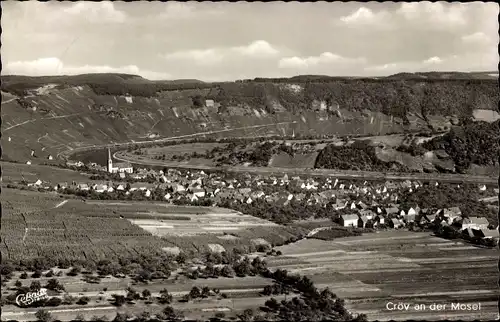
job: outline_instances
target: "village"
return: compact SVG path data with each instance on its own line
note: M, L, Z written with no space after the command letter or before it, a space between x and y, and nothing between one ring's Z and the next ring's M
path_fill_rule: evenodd
M144 168L135 169L129 164L113 164L110 157L106 168L93 163L86 165L87 168L112 174L118 174L120 179L127 179L128 183L111 180L100 184L84 182L63 182L51 183L39 181L25 184L32 188L94 199L151 200L180 205L224 207L239 209L243 206L250 210L252 206L264 203L278 207L285 207L300 204L307 207L319 207L329 214L330 220L343 227L380 230L389 229L430 230L444 237L461 238L483 245L498 245L499 231L486 218L470 213L463 213L457 205L441 209L421 208L417 205L411 206L400 203L400 196L433 186L439 186L439 182L401 181L369 182L340 180L333 178L303 178L299 176L264 176L247 174L238 176L226 173L206 173L202 171L170 169L156 170ZM484 195L488 195L488 188L483 184L476 189ZM79 168L85 165L81 162L70 162L67 167ZM314 219L315 213L309 217L292 219ZM260 216L264 215L252 211L252 215ZM498 194L498 189L489 188L491 190ZM456 185L456 189L461 189L461 185Z

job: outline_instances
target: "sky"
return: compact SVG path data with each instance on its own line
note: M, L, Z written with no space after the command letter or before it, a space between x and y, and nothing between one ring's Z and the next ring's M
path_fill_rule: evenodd
M8 1L2 3L2 74L33 75L64 75L111 72L136 74L152 80L167 79L198 79L206 81L227 81L260 77L287 77L306 74L340 76L381 76L404 72L441 71L498 71L498 20L499 6L494 3L474 2L470 3L424 2L415 3L341 2L292 3L276 2L263 3L193 2L66 2Z

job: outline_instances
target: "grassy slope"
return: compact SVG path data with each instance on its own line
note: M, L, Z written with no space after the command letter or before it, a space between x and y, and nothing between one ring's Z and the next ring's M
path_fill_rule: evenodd
M166 137L281 122L297 122L293 124L284 124L222 133L221 136L232 136L278 134L343 134L374 134L403 131L405 127L426 128L428 124L420 118L422 112L421 103L428 107L425 112L427 118L445 123L447 118L453 115L461 116L472 113L472 106L488 109L496 108L498 82L494 80L484 80L471 83L467 80L352 80L333 79L326 83L319 81L308 83L303 78L272 83L268 81L215 84L198 83L191 81L180 84L169 82L152 82L132 75L100 74L69 77L28 77L8 76L2 78L3 157L23 161L30 159L30 149L34 149L41 158L67 150L90 145L143 140L150 134ZM212 99L221 104L221 108L213 107L193 108L192 97L198 95ZM32 90L46 84L60 84L42 94L36 94ZM327 102L340 111L317 111L321 101ZM295 92L287 83L298 83L303 90ZM133 93L132 100L128 101L120 94ZM18 101L15 95L29 94ZM406 118L412 125L403 126ZM165 90L153 97L156 90Z

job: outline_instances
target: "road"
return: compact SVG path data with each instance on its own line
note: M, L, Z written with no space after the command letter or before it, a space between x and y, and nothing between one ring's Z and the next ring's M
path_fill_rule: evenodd
M478 176L455 174L421 174L399 173L387 173L364 171L336 170L324 169L288 168L266 167L256 167L234 166L217 167L202 165L186 165L174 162L167 162L156 160L139 160L132 157L126 156L119 152L115 152L112 157L119 161L142 165L157 166L163 166L173 168L193 169L202 170L223 170L228 172L249 173L272 175L281 175L285 174L313 176L329 176L341 179L380 180L409 180L432 181L447 183L455 183L460 184L464 183L489 184L497 185L498 178L482 176Z

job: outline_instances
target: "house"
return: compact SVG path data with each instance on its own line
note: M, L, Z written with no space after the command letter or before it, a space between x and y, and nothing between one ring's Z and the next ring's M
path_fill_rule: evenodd
M320 191L319 195L326 200L329 199L334 198L335 196L334 191L332 190L326 190L321 192Z
M436 218L436 215L434 214L429 214L425 215L426 220L430 223L434 222Z
M94 185L93 188L94 191L100 193L102 193L106 191L108 187L106 186L108 185L101 184L97 184L99 185Z
M90 186L89 188L88 184L82 183L84 184L79 184L78 183L77 188L82 191L86 191L90 190Z
M337 199L333 205L333 209L337 210L344 209L346 207L347 207L348 202L347 200Z
M184 185L180 184L174 184L172 187L172 188L175 193L179 193L184 192L186 191L186 187L185 189Z
M359 208L363 210L367 209L368 207L366 204L361 201L357 203L358 208Z
M149 197L147 198L151 197L151 192L148 188L145 192L145 197Z
M306 195L304 193L301 193L297 194L294 196L295 200L300 201L305 199Z
M396 207L389 207L391 208L386 208L384 209L386 214L389 215L397 214L399 211L400 210Z
M26 163L27 165L31 165L31 161L27 161Z
M487 189L486 185L483 185L479 187L479 190L482 191L486 191Z
M399 219L393 218L391 219L390 219L388 223L391 228L397 229L403 226L403 224Z
M117 186L116 190L119 191L124 191L125 189L124 185L122 184L121 184Z
M467 228L482 229L486 229L489 225L489 223L487 219L483 217L470 217L468 218L463 218L462 223L462 230Z
M110 193L114 191L114 188L110 186L109 188L108 186L107 192Z
M206 99L205 102L205 106L208 107L214 107L215 105L215 104L214 100L210 99Z
M380 215L378 215L374 218L374 222L377 223L381 224L385 224L385 220L384 216L379 214Z
M48 160L53 160L53 156L51 155L49 155L48 158Z
M245 202L248 204L251 204L253 201L251 197L248 197Z
M360 213L361 216L365 216L369 219L373 219L375 217L375 213L372 211L368 209L363 209L365 210L361 210Z
M200 188L193 188L195 189L190 189L190 191L193 195L197 195L195 196L199 198L205 197L206 192L205 191L204 189Z
M345 227L357 227L358 225L358 216L354 214L350 214L352 215L342 215L340 219L340 224Z
M414 208L412 207L408 210L407 215L412 215L414 216L418 214L419 213L416 208L417 208L419 207Z
M189 198L187 199L191 201L191 202L199 200L197 199L199 198L195 195L193 194L189 194L185 197Z
M170 200L172 196L170 195L172 194L168 193L164 195L164 199L166 200Z
M365 216L361 216L358 220L358 227L363 228L367 227L366 226L366 225L370 219L369 219Z
M403 218L406 223L410 223L415 222L416 215L414 214L406 214Z

